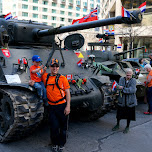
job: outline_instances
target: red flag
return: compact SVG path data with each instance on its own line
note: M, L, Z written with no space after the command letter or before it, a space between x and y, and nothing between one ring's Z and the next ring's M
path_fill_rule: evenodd
M80 59L77 63L77 64L80 68L82 63L83 63L83 59Z
M114 81L112 85L112 91L116 90L117 86L118 85L116 81Z
M1 49L4 56L8 57L9 58L10 57L10 53L8 49Z
M82 17L81 19L77 19L72 21L72 24L79 24L79 20L83 19Z
M11 19L12 17L11 11L9 14L8 12L8 14L4 16L5 20Z
M72 24L77 24L81 23L88 22L96 20L98 20L98 15L97 8L96 8L87 15L82 18L74 20L73 20Z
M103 43L103 38L100 38L99 41L99 43Z
M147 49L145 47L145 52L147 52Z
M130 12L127 10L122 6L122 17L126 17L130 18Z
M139 74L140 70L141 69L136 69L135 74Z
M18 19L18 17L16 16L14 17L12 18L14 19Z
M67 74L69 75L66 75L67 80L71 80L73 77L73 75L71 74Z
M139 8L141 12L144 12L146 9L146 1L140 5Z

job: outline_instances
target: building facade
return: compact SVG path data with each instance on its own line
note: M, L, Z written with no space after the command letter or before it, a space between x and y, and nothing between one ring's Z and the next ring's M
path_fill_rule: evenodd
M151 51L152 53L152 32L151 34L152 26L152 1L150 0L146 0L147 5L146 6L146 10L143 14L143 19L141 23L139 24L131 25L125 26L127 25L116 25L114 26L115 32L115 44L122 44L122 49L119 49L119 51L128 50L132 48L138 48L136 47L146 46L146 47L150 54ZM140 9L138 8L141 4L145 2L145 0L103 0L103 11L101 15L104 18L112 17L121 15L121 5L129 11L138 10Z
M0 0L0 13L2 14L6 14L10 12L11 12L13 16L18 16L18 19L31 20L42 23L45 23L49 25L53 25L55 27L59 26L63 26L71 24L73 19L76 19L81 18L86 15L92 10L101 4L100 3L101 0ZM99 10L100 12L100 7ZM100 18L100 13L99 16Z

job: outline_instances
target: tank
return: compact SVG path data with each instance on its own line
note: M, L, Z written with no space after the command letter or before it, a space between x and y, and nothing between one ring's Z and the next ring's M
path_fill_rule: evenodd
M131 68L133 71L133 77L136 78L137 89L136 96L137 94L137 99L142 100L144 100L143 99L145 95L145 89L144 83L146 80L147 74L148 74L144 68L140 66L140 64L136 62L132 61L127 61L123 60L126 59L128 55L129 58L133 57L134 59L134 56L137 50L142 49L143 49L143 55L146 47L144 46L137 48L132 49L127 51L121 52L117 52L116 50L108 51L103 52L99 50L95 50L94 47L97 46L102 46L106 47L111 46L115 46L114 44L110 44L106 42L107 43L88 43L88 44L91 48L91 50L87 52L90 52L88 53L94 55L94 60L93 64L96 68L96 71L93 72L98 73L99 73L102 75L109 76L111 82L115 81L118 82L119 82L120 77L124 77L125 75L125 69L127 68ZM111 69L112 70L106 70L104 67ZM102 64L102 68L100 68L101 66ZM104 35L99 35L102 36ZM139 70L140 72L137 71Z
M81 117L88 121L97 119L105 114L106 107L111 104L115 97L109 92L110 84L110 80L108 76L102 76L99 74L94 74L91 67L88 68L78 67L77 62L81 59L76 56L81 53L73 50L65 50L61 49L61 43L57 44L55 41L55 35L57 34L74 31L86 29L103 26L111 24L123 24L121 23L131 24L141 22L142 16L138 10L131 13L137 18L124 18L120 16L112 18L73 25L54 28L51 26L30 21L22 21L10 19L11 20L0 19L0 42L1 47L0 56L0 142L6 142L20 138L28 135L35 130L35 129L44 119L46 110L46 106L40 103L40 102L35 89L29 85L30 75L29 68L32 64L31 59L33 55L39 55L44 63L47 67L52 57L54 58L58 58L60 62L60 70L58 72L66 76L71 76L71 80L76 80L70 82L71 104L72 111L78 111L81 113ZM75 49L80 48L83 44L83 37L77 33L69 42L71 45L66 46ZM50 72L49 67L46 72Z

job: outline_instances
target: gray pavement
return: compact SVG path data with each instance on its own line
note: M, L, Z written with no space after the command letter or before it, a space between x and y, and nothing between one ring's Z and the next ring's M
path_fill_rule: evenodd
M147 104L139 104L136 110L136 121L132 121L131 124L130 130L128 134L124 134L123 131L126 125L126 121L122 120L120 123L121 126L119 130L114 132L110 129L116 124L115 116L117 111L113 110L107 114L103 117L96 121L87 123L77 122L79 121L73 121L69 123L68 140L65 148L65 152L123 152L148 152L152 151L152 115L144 115L143 112L147 110ZM47 126L41 127L30 136L23 139L5 144L0 144L0 152L24 152L22 151L29 152L50 152L50 148L49 141L50 143L49 134L49 130Z

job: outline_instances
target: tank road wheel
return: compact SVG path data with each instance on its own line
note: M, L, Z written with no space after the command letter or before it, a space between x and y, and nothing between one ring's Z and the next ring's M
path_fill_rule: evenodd
M102 106L103 106L104 100L104 92L102 87L100 88L99 89L101 93L101 105L96 109L98 110L87 112L83 115L82 113L80 120L81 118L81 121L92 121L96 120L105 115L106 112L105 111Z
M72 111L70 115L71 115L72 118L77 119L83 122L88 122L96 120L105 115L106 111L103 109L104 97L104 91L103 93L102 89L100 89L101 95L101 101L98 101L100 104L96 110L92 111L88 111L86 107L86 110L85 108L81 108L75 111Z
M4 88L6 89L0 89L0 142L4 142L17 139L27 135L33 131L36 128L43 118L43 114L44 110L43 106L39 101L38 97L32 92L23 90L13 89L8 89Z

